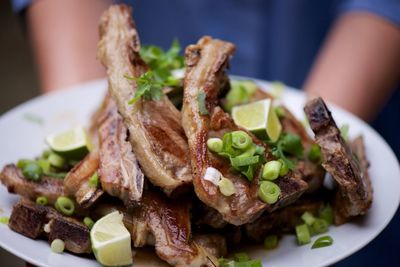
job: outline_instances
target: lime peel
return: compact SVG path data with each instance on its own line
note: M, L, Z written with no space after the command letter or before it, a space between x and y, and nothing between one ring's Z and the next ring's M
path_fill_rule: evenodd
M273 142L277 141L282 131L282 126L276 113L273 107L271 99L266 99L258 101L252 103L233 107L232 112L232 116L234 121L237 125L242 127L252 132L261 138L264 138L265 134Z
M92 249L97 261L103 265L108 266L123 266L132 264L131 237L129 232L125 227L123 223L123 214L117 211L115 211L103 217L96 222L91 229L90 234L92 245Z

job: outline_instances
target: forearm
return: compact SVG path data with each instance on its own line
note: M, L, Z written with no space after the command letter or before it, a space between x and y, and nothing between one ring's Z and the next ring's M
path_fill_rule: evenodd
M42 91L46 92L85 81L101 77L105 75L104 69L96 59L97 44L98 38L98 21L101 14L112 1L106 0L70 0L66 1L52 0L41 0L34 2L28 10L27 15L28 28L37 65Z
M304 86L305 90L311 95L318 95L352 112L367 121L371 120L375 117L387 100L393 90L400 80L400 28L372 14L361 12L357 13L349 13L341 17L335 25L317 59Z

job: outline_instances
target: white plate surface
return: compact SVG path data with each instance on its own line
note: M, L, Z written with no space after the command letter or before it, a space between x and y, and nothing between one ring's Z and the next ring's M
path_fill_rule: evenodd
M350 138L363 133L366 143L367 155L371 163L370 171L374 190L374 200L371 208L367 215L352 222L339 227L331 227L329 234L334 238L334 244L330 247L319 249L311 250L309 245L297 247L294 236L285 236L281 242L279 248L268 252L260 248L255 248L248 251L251 256L263 259L264 266L275 267L296 267L325 266L338 261L352 254L364 246L376 237L390 221L397 209L400 199L400 171L399 164L392 150L382 138L368 125L353 115L337 107L329 105L338 126L348 122L350 126ZM81 85L56 93L35 98L11 110L0 117L0 167L7 163L15 162L21 158L30 158L36 156L46 147L43 140L47 134L61 131L77 125L86 125L92 112L98 107L104 94L106 86L106 80L100 80ZM46 241L35 241L13 232L5 225L0 225L0 246L27 261L40 266L56 266L60 267L83 266L99 266L95 260L75 256L67 253L59 254L51 253L49 246ZM303 108L305 101L305 96L303 92L286 88L281 99L287 106L301 121L304 117ZM9 216L13 205L18 200L17 196L9 194L4 187L0 185L0 207L2 212L1 216ZM43 119L43 123L39 124L25 118L34 116ZM258 81L259 85L268 90L270 86L268 82Z

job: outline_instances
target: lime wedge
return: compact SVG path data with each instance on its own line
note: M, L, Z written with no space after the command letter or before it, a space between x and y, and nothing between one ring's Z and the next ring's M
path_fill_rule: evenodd
M272 102L271 98L263 100L244 105L237 106L233 107L232 112L232 116L234 121L237 125L242 127L252 132L261 138L265 138L267 136L270 140L274 142L278 140L282 130L282 126L273 108Z
M91 146L87 133L83 127L76 127L65 132L57 134L53 134L46 137L46 142L53 151L60 155L65 157L69 159L79 160L83 158L89 151Z
M96 222L90 232L90 236L92 245L92 249L97 261L101 264L107 266L123 266L132 264L131 237L129 232L125 227L123 223L123 216L120 212L116 211L103 217Z

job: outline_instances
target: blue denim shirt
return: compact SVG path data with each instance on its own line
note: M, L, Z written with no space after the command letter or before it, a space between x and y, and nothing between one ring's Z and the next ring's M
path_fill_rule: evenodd
M200 36L207 35L228 40L236 44L237 50L231 64L231 73L271 80L279 80L293 87L301 88L313 61L331 25L337 17L346 12L364 11L375 14L400 27L400 0L274 0L203 0L199 1L177 0L125 0L124 2L134 5L134 17L139 30L142 43L147 44L156 44L168 48L174 36L179 39L183 47L191 43L195 43ZM361 251L337 264L337 266L389 266L400 265L400 258L397 250L400 237L400 218L398 214L387 229L373 242ZM373 125L384 137L400 157L400 94L398 89ZM30 4L31 0L13 0L13 5L16 12L20 12Z

